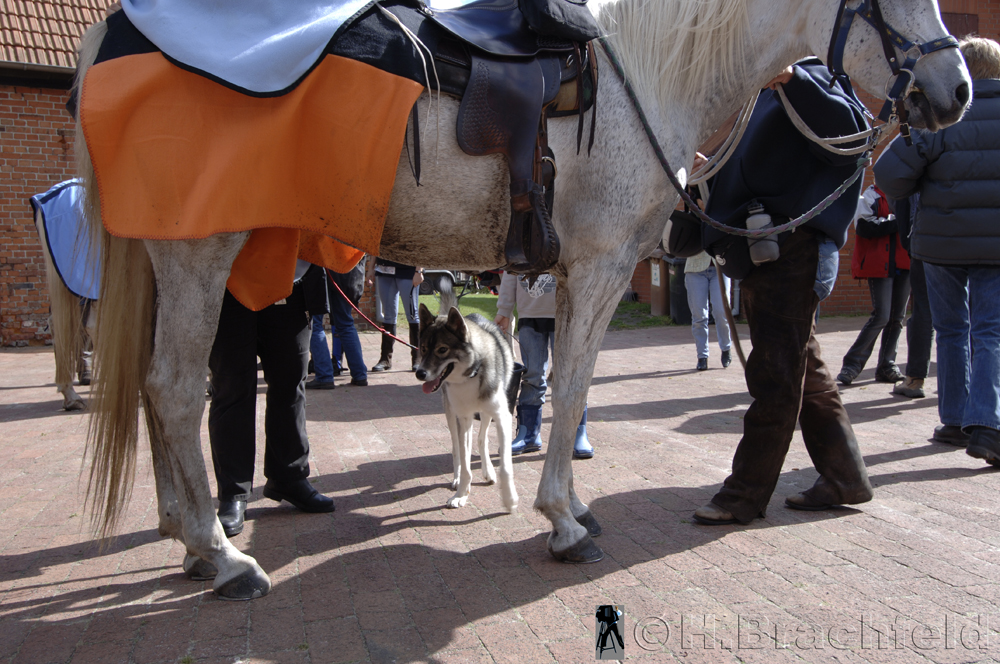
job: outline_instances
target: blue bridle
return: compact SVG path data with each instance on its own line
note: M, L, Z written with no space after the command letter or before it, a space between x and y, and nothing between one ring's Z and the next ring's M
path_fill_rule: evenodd
M890 119L894 105L904 139L909 144L909 127L906 121L907 115L903 102L912 90L915 80L913 68L921 57L942 49L959 47L958 40L951 34L928 42L912 42L885 22L878 0L863 0L856 9L846 7L848 0L841 0L829 48L827 62L834 79L848 76L843 68L843 59L847 38L855 17L860 17L874 28L880 37L886 59L892 71L893 78L891 88L887 82L886 101L877 117L885 123ZM898 48L906 57L900 66L894 48Z

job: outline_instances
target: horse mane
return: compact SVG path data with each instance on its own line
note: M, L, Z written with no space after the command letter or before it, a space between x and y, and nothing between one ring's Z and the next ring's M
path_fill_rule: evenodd
M613 0L600 5L597 15L598 22L609 37L626 73L639 93L653 97L663 106L676 99L694 99L709 85L719 84L728 85L737 82L744 70L744 58L750 35L747 0Z

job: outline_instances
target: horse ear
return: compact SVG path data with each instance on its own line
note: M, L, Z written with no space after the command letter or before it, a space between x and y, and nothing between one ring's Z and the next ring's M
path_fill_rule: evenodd
M460 312L456 307L452 307L449 311L446 326L450 330L463 339L467 337L466 321Z

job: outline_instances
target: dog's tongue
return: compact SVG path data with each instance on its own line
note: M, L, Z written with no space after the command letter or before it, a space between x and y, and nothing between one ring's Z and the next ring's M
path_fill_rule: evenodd
M433 393L438 386L440 382L440 377L439 377L431 381L423 382L422 389L425 394L429 394Z

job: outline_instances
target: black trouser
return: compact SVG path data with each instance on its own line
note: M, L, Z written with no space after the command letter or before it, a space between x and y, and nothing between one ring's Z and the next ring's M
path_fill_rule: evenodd
M910 283L913 304L911 317L907 322L907 333L908 353L906 371L906 376L922 379L927 377L929 370L933 338L933 327L925 277L924 265L922 261L911 258Z
M305 383L309 353L310 328L301 287L297 284L284 304L272 305L256 313L241 304L226 290L217 333L209 361L212 377L213 397L210 405L208 427L220 500L248 499L253 485L256 434L257 356L261 359L267 390L266 394L264 475L268 478L280 482L293 482L309 476L309 447L305 424Z
M873 351L875 343L881 333L882 339L877 368L887 369L895 364L897 346L901 331L910 290L910 274L908 270L901 270L894 277L878 278L869 278L868 282L873 306L873 311L853 344L843 359L843 369L857 375L862 371Z
M812 230L799 228L784 243L778 260L758 266L740 283L753 347L747 362L746 379L749 392L754 399L744 418L744 434L734 455L732 472L712 502L744 522L763 516L778 479L798 420L808 453L821 477L807 494L819 501L837 504L863 502L871 498L871 489L853 431L832 375L821 358L819 345L814 335L814 313L819 300L813 289L818 259L818 243Z

